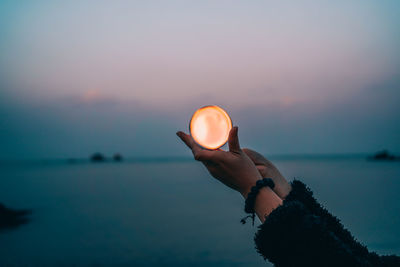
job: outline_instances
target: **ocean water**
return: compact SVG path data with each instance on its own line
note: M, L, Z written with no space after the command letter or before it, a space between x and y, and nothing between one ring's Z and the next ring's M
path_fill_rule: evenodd
M0 266L76 266L99 265L173 266L270 266L254 250L253 236L257 228L249 223L242 225L239 220L245 215L243 211L244 201L240 195L224 186L210 176L202 165L192 160L171 160L130 161L119 163L100 163L78 162L70 165L64 161L28 162L0 162L0 202L11 208L32 209L31 222L15 229L0 232ZM279 158L273 161L288 179L296 177L309 185L321 203L341 219L344 225L361 241L371 249L384 254L400 254L400 162L371 162L362 158L340 157L308 158Z

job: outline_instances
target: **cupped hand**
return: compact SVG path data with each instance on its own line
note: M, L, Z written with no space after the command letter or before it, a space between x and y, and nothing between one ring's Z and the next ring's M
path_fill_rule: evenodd
M291 190L291 186L280 172L276 167L276 166L259 153L253 150L247 148L243 148L243 152L251 159L256 166L258 170L263 178L270 178L274 181L275 185L274 189L275 193L282 199L283 199L288 195Z
M234 127L230 130L228 141L229 151L224 151L220 149L216 150L210 150L202 148L195 142L191 136L180 131L176 133L180 138L191 150L195 159L202 162L206 167L212 176L231 188L241 193L246 198L252 186L255 185L256 181L262 178L260 173L253 162L249 157L240 147L238 137L238 127Z

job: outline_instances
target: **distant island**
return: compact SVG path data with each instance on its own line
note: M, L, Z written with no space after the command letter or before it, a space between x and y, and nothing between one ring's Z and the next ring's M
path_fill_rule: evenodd
M371 156L367 157L367 159L377 161L393 161L400 160L400 157L390 153L388 150L383 150L381 151L380 151Z
M0 203L0 231L4 229L9 229L17 227L28 222L29 222L28 215L32 212L29 210L16 210L5 207L4 205Z
M104 155L100 153L96 152L98 153L93 153L95 154L91 155L90 160L93 162L104 162L106 160Z
M119 162L123 160L123 158L121 154L117 153L113 155L113 160Z
M104 162L108 159L101 153L97 152L90 156L90 161L93 162ZM123 156L120 154L119 153L115 153L112 158L112 160L116 162L120 162L123 161Z

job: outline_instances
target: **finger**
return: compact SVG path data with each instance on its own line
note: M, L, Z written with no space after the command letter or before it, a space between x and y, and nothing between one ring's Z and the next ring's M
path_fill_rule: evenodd
M207 150L204 149L199 146L190 135L183 133L185 132L178 131L180 132L177 132L178 137L191 149L194 156L195 160L201 161L205 161L212 160L213 158L213 151Z
M191 135L189 135L181 131L180 131L178 132L177 133L178 137L192 150L193 154L196 154L194 153L203 149L194 141L194 140Z
M179 131L176 133L179 138L185 143L188 148L193 149L194 144L193 143L193 139L188 135L181 131Z
M256 165L256 167L259 172L263 178L268 178L270 177L266 177L266 173L267 171L265 166L263 165Z
M230 130L228 141L229 149L230 152L238 153L241 151L239 143L238 134L238 127L236 126Z
M247 148L243 148L242 151L245 152L248 157L257 165L264 165L268 163L267 159L259 153L253 150Z

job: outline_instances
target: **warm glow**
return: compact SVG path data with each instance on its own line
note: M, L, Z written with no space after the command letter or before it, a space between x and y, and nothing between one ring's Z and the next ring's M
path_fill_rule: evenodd
M194 140L200 145L205 148L210 149L216 149L222 146L226 143L228 139L229 133L232 127L232 123L230 118L226 111L221 108L217 106L205 106L205 107L198 109L193 115L189 125L191 134Z

